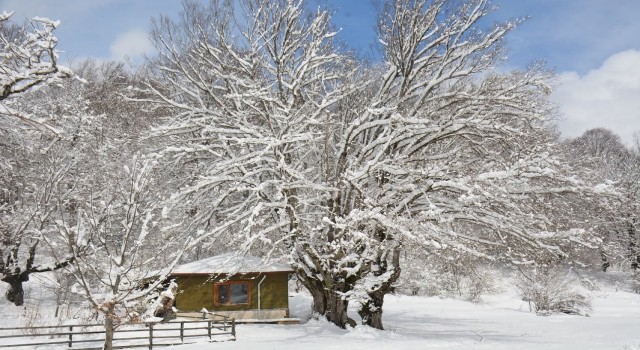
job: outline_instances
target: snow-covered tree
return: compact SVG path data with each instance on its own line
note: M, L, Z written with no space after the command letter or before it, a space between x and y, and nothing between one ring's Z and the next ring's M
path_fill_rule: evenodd
M584 215L588 215L591 223L603 241L601 252L603 271L607 269L612 263L629 267L634 271L640 269L640 218L638 214L640 210L640 152L632 146L625 145L618 135L607 129L598 128L585 131L581 136L568 140L565 144L565 149L567 161L583 178L595 183L609 182L616 192L617 196L593 204Z
M56 198L64 198L68 196L72 187L68 187L67 177L69 168L66 159L59 159L52 157L41 156L34 159L24 158L13 163L13 159L8 159L11 163L11 173L6 176L0 184L2 188L0 207L0 227L2 238L0 242L0 280L8 284L6 295L7 300L18 306L22 305L24 301L23 283L28 281L31 274L59 269L69 263L69 258L61 259L56 263L42 259L41 252L42 247L41 240L49 226L51 216L57 206ZM27 148L20 151L10 148L20 157L29 157L33 155Z
M86 130L86 117L85 104L81 97L70 98L67 90L57 87L49 87L26 93L14 101L27 114L54 115L65 134L63 138L24 125L17 119L9 118L0 120L0 163L0 230L3 238L0 244L0 253L2 260L0 264L1 280L9 284L6 297L17 305L22 305L22 283L28 281L31 274L59 269L63 265L53 264L41 240L51 227L51 214L57 210L60 198L73 197L82 172L90 155L93 145L84 142Z
M152 76L142 91L148 97L138 99L172 112L157 131L169 144L158 154L179 167L190 167L197 175L184 181L174 199L176 214L187 213L197 236L195 244L218 236L233 239L245 250L266 244L287 254L300 280L313 296L313 310L343 328L356 323L346 315L349 301L358 301L363 323L382 329L383 296L391 291L400 274L400 253L406 243L436 252L441 249L512 263L529 263L536 255L565 256L566 248L583 241L583 231L574 229L571 221L557 224L548 217L554 199L580 191L581 183L557 170L560 165L549 151L550 141L543 136L552 108L547 99L549 73L539 67L502 74L491 69L503 57L502 40L518 23L509 22L486 28L478 23L491 10L486 0L453 1L401 0L389 1L381 13L378 30L384 62L380 64L362 62L335 48L329 13L322 9L307 10L304 0L244 0L233 6L223 1L213 1L207 6L187 1L178 23L164 17L154 23L152 38L160 57L150 63Z
M74 258L64 269L73 277L72 291L87 301L95 312L104 317L106 336L104 349L111 349L114 331L119 324L141 316L141 312L148 298L158 291L171 268L182 256L180 236L169 226L160 226L162 211L154 191L158 178L152 175L152 163L134 158L120 173L112 174L108 183L96 183L88 196L73 199L74 211L60 210L55 217L57 235L48 237L47 242L52 245L63 245Z
M75 258L62 245L46 246L41 241L52 232L51 214L62 210L73 211L74 203L80 203L92 194L90 188L96 184L109 182L112 175L118 171L122 163L130 160L132 155L153 143L140 141L149 121L139 105L134 106L120 95L135 81L133 73L127 72L121 64L107 62L99 64L91 61L77 63L77 71L87 80L67 79L52 86L45 86L12 96L10 104L27 115L36 115L56 126L59 134L49 133L25 124L18 118L0 118L0 190L0 222L3 238L0 244L2 281L8 283L7 298L19 306L22 302L22 283L28 281L31 273L60 269ZM50 255L55 254L58 258L57 264Z
M61 128L50 121L50 111L46 116L35 112L39 106L43 110L51 110L51 106L37 98L33 93L39 88L48 87L61 82L73 75L70 70L58 64L55 49L58 41L52 33L59 23L37 17L30 22L30 29L10 23L11 13L3 12L0 16L0 233L2 237L0 244L0 280L10 284L5 297L16 305L23 305L23 290L22 283L28 281L30 274L61 268L67 261L51 264L40 258L41 238L49 222L49 218L55 207L54 197L68 195L68 173L74 160L58 152L67 146L55 142L61 135Z

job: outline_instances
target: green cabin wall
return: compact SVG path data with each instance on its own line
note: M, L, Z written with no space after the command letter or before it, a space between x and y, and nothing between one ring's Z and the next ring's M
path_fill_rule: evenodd
M210 311L230 311L258 309L258 283L265 277L264 281L261 285L261 309L288 309L288 273L275 273L259 274L255 274L246 274L229 277L227 281L250 281L250 303L242 305L214 305L214 284L224 278L222 277L212 279L210 275L179 275L174 277L178 286L178 290L175 301L175 307L179 310L184 312L193 311L200 311L203 307Z

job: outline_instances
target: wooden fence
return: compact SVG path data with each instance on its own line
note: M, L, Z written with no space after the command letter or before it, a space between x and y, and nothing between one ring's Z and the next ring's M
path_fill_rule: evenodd
M113 349L148 348L194 343L200 341L232 341L236 339L235 326L235 319L222 316L194 321L176 321L160 323L154 323L150 322L121 325L114 332ZM62 349L84 350L95 349L102 349L105 333L103 324L80 324L76 325L0 328L0 348L7 348L26 349L39 346L56 346Z

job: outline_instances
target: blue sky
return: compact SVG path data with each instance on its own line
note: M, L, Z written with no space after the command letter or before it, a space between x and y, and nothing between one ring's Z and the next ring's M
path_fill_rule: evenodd
M553 99L559 104L563 119L559 124L563 135L569 137L577 136L587 129L595 127L609 127L621 136L625 142L631 142L633 132L640 130L640 19L640 0L493 0L499 8L489 20L501 21L512 18L530 17L509 36L507 44L511 52L505 66L510 69L520 69L537 60L543 60L558 73ZM0 0L0 11L15 11L14 20L40 16L60 20L62 24L57 33L63 60L83 59L89 57L100 59L123 59L126 55L136 60L143 54L153 52L146 38L150 18L162 14L175 15L180 11L181 2L177 0ZM335 9L334 24L341 29L339 36L366 56L375 40L375 11L370 0L326 0Z

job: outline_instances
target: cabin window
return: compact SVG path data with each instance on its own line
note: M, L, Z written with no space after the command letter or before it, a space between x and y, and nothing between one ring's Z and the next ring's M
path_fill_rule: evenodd
M250 286L249 282L241 281L230 281L228 282L216 283L214 286L214 291L215 305L226 305L249 304L249 290Z

